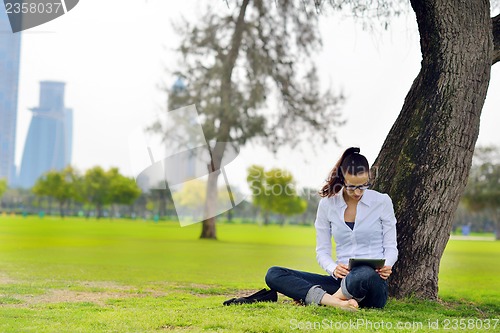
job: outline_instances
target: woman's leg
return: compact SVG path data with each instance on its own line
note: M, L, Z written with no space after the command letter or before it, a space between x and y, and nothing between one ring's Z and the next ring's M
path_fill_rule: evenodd
M368 307L383 308L387 301L388 292L387 281L381 278L377 272L372 268L368 266L360 266L352 269L346 277L341 283L341 290L343 295L347 296L347 298L353 298L358 301L361 307Z
M355 301L349 302L336 298L331 295L337 292L340 287L340 280L337 280L330 276L304 272L276 266L270 268L266 275L266 283L270 288L296 300L300 300L308 304L322 304L343 307L356 306Z

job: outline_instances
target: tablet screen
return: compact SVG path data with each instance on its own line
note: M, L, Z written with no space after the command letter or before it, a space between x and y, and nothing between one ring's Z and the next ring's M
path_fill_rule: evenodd
M385 259L372 259L354 258L350 258L349 261L349 269L351 269L358 266L369 266L373 268L374 269L378 269L383 267L385 263Z

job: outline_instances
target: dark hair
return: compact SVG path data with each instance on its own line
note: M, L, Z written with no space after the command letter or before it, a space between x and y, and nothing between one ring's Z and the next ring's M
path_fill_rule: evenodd
M366 157L360 154L360 149L355 147L347 148L329 174L325 184L318 194L322 197L330 197L338 193L344 184L344 174L357 175L365 172L369 172L369 165Z

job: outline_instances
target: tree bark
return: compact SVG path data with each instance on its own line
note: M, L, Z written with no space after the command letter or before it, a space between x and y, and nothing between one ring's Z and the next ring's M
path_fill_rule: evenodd
M250 0L244 0L240 8L240 11L235 25L235 29L231 39L231 46L227 54L224 58L224 62L222 71L221 86L221 108L222 116L218 118L222 120L217 137L217 142L229 142L230 134L230 130L236 120L231 100L232 86L232 75L241 46L241 42L244 30L246 10ZM215 172L209 174L207 188L207 192L205 208L205 213L207 217L202 223L202 232L200 238L207 238L216 239L216 219L213 213L215 211L217 202L217 180L220 173L220 163L223 156L223 151L220 156L212 156L212 169L215 165Z
M394 203L397 221L399 258L393 269L393 273L389 281L389 290L391 295L399 298L414 295L421 298L438 299L438 276L440 260L450 235L454 213L466 184L479 131L479 121L489 82L493 51L492 28L488 0L410 0L416 14L420 37L422 60L421 69L406 98L401 112L386 139L373 167L376 176L374 187L390 195Z
M218 177L220 173L220 167L222 158L221 154L219 158L219 156L212 154L212 163L208 165L209 173L207 185L207 193L205 202L204 215L205 219L203 220L202 227L202 232L200 238L217 239L216 234L216 217L217 193L217 183Z

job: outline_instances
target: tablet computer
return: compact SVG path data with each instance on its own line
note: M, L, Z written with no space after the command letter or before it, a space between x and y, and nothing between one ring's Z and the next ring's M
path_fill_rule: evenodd
M351 269L358 266L363 266L363 265L372 267L374 269L379 269L383 267L385 263L385 259L374 259L354 258L350 258L348 268Z

